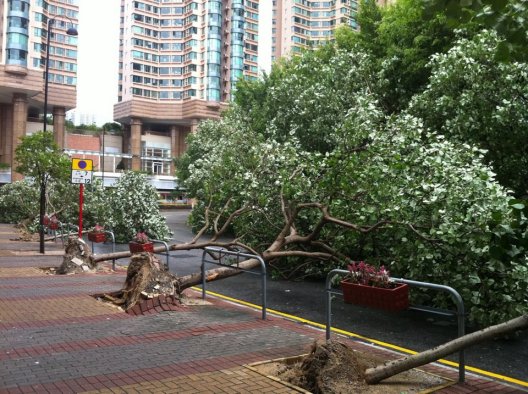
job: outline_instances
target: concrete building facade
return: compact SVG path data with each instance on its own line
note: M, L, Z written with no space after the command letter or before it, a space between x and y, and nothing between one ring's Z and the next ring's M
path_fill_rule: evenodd
M118 103L114 107L114 120L124 125L123 152L131 154L126 168L163 176L174 175L173 157L178 157L186 150L185 139L188 134L194 132L202 119L217 119L230 100L236 81L242 78L258 78L258 32L259 0L121 0L121 18Z
M342 24L358 29L357 18L358 0L337 0L323 1L301 0L273 0L272 41L272 61L284 56L294 55L304 48L314 47L333 38L335 28Z
M8 170L3 169L1 182L17 180L23 178L13 170L16 166L14 153L22 136L41 129L45 117L44 112L45 64L47 45L49 46L48 114L52 114L55 139L59 146L64 147L64 128L65 112L76 106L77 60L77 37L66 34L68 28L77 28L78 14L77 0L0 0L0 161ZM52 27L51 39L48 44L48 25Z

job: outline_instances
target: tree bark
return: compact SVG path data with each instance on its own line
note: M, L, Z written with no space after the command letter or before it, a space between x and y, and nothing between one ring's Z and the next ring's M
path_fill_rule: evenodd
M463 336L432 349L410 356L400 359L391 361L383 365L365 370L365 381L369 384L375 384L385 379L407 370L436 361L443 357L488 339L515 331L528 328L528 314L527 314L500 324L488 327L479 331L469 334Z
M40 184L40 196L39 229L39 250L41 254L45 254L44 228L44 224L43 219L44 219L46 204L46 183L42 182Z
M169 251L179 251L190 250L203 249L206 247L214 247L227 248L231 246L236 245L236 242L206 242L208 241L200 243L191 243L175 244L169 245ZM132 256L131 251L121 251L123 252L118 252L95 255L91 257L94 263L115 259L127 258ZM154 253L162 253L166 252L165 246L159 246L154 248Z
M243 272L238 269L234 268L224 267L214 269L205 271L206 281L208 282L221 279L239 274ZM201 272L197 272L186 276L178 277L178 282L180 291L193 286L198 285L202 283L202 277ZM260 266L260 262L256 259L249 259L239 263L238 267L242 269L251 269Z

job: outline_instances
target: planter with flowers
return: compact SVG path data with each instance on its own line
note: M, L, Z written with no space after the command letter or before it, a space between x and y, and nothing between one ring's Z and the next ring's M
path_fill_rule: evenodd
M106 242L106 236L105 232L104 227L99 225L100 224L96 224L90 232L88 232L88 239L93 242L97 243L101 243Z
M149 252L153 253L153 243L149 239L147 235L143 232L138 232L132 241L129 242L129 248L131 253Z
M49 217L49 226L48 224L49 229L53 230L57 230L59 227L60 222L59 221L55 215L52 215L50 219Z
M343 291L344 301L348 303L376 308L391 311L399 311L407 309L409 305L409 289L407 284L397 284L390 281L389 273L384 266L377 268L362 261L359 262L354 262L348 265L349 274L341 281L341 287Z

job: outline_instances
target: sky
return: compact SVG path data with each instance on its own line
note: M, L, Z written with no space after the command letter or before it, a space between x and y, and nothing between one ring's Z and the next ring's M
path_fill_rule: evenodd
M100 126L107 122L112 122L113 106L117 101L120 4L120 0L79 0L78 55L77 107L75 110L78 116L77 123L81 114L94 115L96 124ZM260 0L259 62L259 68L268 71L271 66L271 0Z

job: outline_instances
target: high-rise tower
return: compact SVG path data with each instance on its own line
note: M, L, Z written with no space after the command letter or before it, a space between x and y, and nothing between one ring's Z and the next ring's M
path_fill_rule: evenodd
M272 56L273 60L285 55L290 55L300 52L302 48L312 47L333 38L335 28L343 23L357 30L357 0L337 0L323 1L301 0L273 0L272 45Z
M128 167L134 170L141 170L158 175L173 175L172 158L180 156L185 149L184 142L186 135L194 130L201 119L219 118L220 111L230 99L237 80L244 78L256 78L258 74L258 0L121 0L121 19L118 102L114 107L114 119L125 125L124 151L133 155Z
M64 127L65 111L74 108L76 104L77 47L77 37L68 35L68 30L77 28L78 10L77 0L0 0L0 162L11 167L11 177L4 172L0 183L21 179L20 175L15 173L14 152L19 143L21 137L31 132L43 129L44 115L45 67L46 59L49 59L48 86L48 114L53 114L53 127L56 143L64 147ZM48 27L52 29L48 35Z

